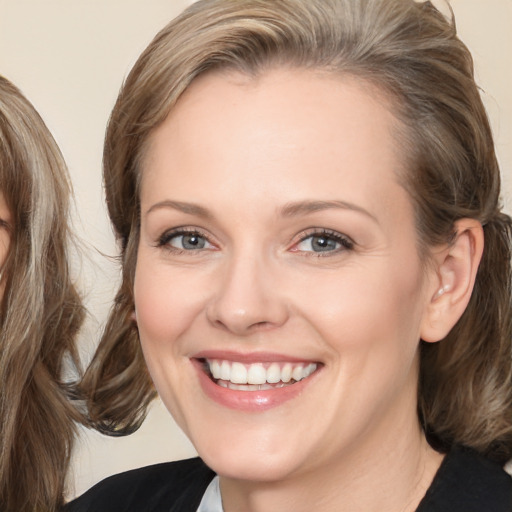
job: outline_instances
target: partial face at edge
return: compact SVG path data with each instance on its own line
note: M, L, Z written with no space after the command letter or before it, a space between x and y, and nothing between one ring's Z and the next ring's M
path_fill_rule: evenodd
M0 191L0 272L3 265L8 252L10 241L11 214L8 207L4 197ZM3 296L4 288L3 280L0 284L0 301Z
M326 77L299 70L274 70L253 81L236 74L208 74L196 80L154 135L145 166L141 191L141 231L134 292L140 338L149 370L162 399L208 464L222 475L252 479L280 479L319 467L332 467L358 446L368 448L405 437L418 429L416 413L417 357L420 326L432 290L418 254L412 203L397 178L402 165L393 135L394 120L381 96L352 80ZM257 388L237 388L245 378ZM290 368L300 382L287 381Z

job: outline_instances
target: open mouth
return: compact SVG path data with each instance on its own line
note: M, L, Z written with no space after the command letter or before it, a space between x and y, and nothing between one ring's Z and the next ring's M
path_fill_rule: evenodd
M240 391L257 391L275 389L290 386L300 381L305 379L314 373L318 367L318 363L272 362L258 362L249 364L227 360L215 359L203 359L202 362L205 373L218 385L225 388Z

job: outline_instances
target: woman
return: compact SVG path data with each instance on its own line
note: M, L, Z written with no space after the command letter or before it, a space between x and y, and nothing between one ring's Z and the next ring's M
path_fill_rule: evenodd
M199 0L160 32L135 64L120 94L108 126L104 157L104 175L109 213L122 248L123 281L101 343L83 382L93 426L104 432L123 435L137 428L156 389L203 459L153 466L108 479L71 505L69 510L332 511L509 511L512 505L512 480L500 467L512 454L510 220L499 206L500 179L490 128L474 79L471 56L451 25L430 3L404 0L241 0Z
M34 108L14 85L0 76L0 263L1 267L0 362L1 397L0 404L1 439L0 476L0 510L5 511L53 511L62 508L64 484L74 433L74 421L81 417L69 401L69 391L62 374L69 363L77 364L75 338L84 315L80 299L70 277L67 256L69 231L68 224L70 184L62 156L51 134Z

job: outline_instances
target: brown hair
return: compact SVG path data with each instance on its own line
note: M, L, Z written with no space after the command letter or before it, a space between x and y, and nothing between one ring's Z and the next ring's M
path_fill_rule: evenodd
M4 78L0 76L0 187L12 217L9 249L2 272L5 289L0 311L0 509L7 511L55 511L62 505L64 484L74 433L73 419L79 419L79 413L72 407L62 375L66 360L74 364L78 361L74 340L84 315L80 299L70 279L67 256L69 199L70 189L66 167L56 143L39 115L17 88Z
M122 249L123 281L99 348L84 381L93 426L105 432L128 433L139 426L154 392L142 358L137 331L130 317L134 308L132 292L139 231L139 185L142 159L153 130L164 120L182 93L198 75L210 69L227 68L254 75L269 67L282 65L324 70L336 74L348 74L377 85L392 99L394 111L403 126L397 138L409 163L403 181L415 203L420 247L426 255L430 245L450 241L456 220L466 217L477 219L485 226L485 250L471 302L457 325L441 343L422 345L419 393L419 415L426 431L447 446L461 442L501 461L512 455L511 272L510 264L511 222L499 206L500 177L488 120L474 79L472 58L466 46L458 39L454 23L446 19L431 3L408 0L200 0L164 28L139 58L121 90L107 129L104 156L104 176L109 214Z

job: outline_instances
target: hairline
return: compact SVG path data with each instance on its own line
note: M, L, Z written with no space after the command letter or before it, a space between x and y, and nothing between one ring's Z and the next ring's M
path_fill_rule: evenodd
M433 259L429 244L424 238L420 225L418 206L415 200L414 187L411 179L418 156L412 148L417 127L413 126L404 108L400 108L399 94L391 91L391 87L383 83L379 76L373 77L366 75L363 70L347 66L347 69L340 69L332 65L319 65L297 64L291 59L286 60L279 56L275 56L262 63L248 67L245 62L231 62L223 64L219 64L195 74L183 90L174 99L161 119L149 130L142 143L134 166L137 203L137 220L138 224L136 232L138 238L140 234L140 223L141 219L140 200L143 176L150 156L155 131L162 125L172 112L184 94L188 92L192 84L197 80L209 75L240 76L248 79L249 83L254 83L273 70L308 71L321 78L337 80L347 80L362 88L365 93L371 92L383 98L383 106L390 113L392 121L390 133L394 142L394 150L400 165L395 171L398 184L406 191L411 202L415 216L414 223L416 231L416 240L417 252L424 271L430 269Z

